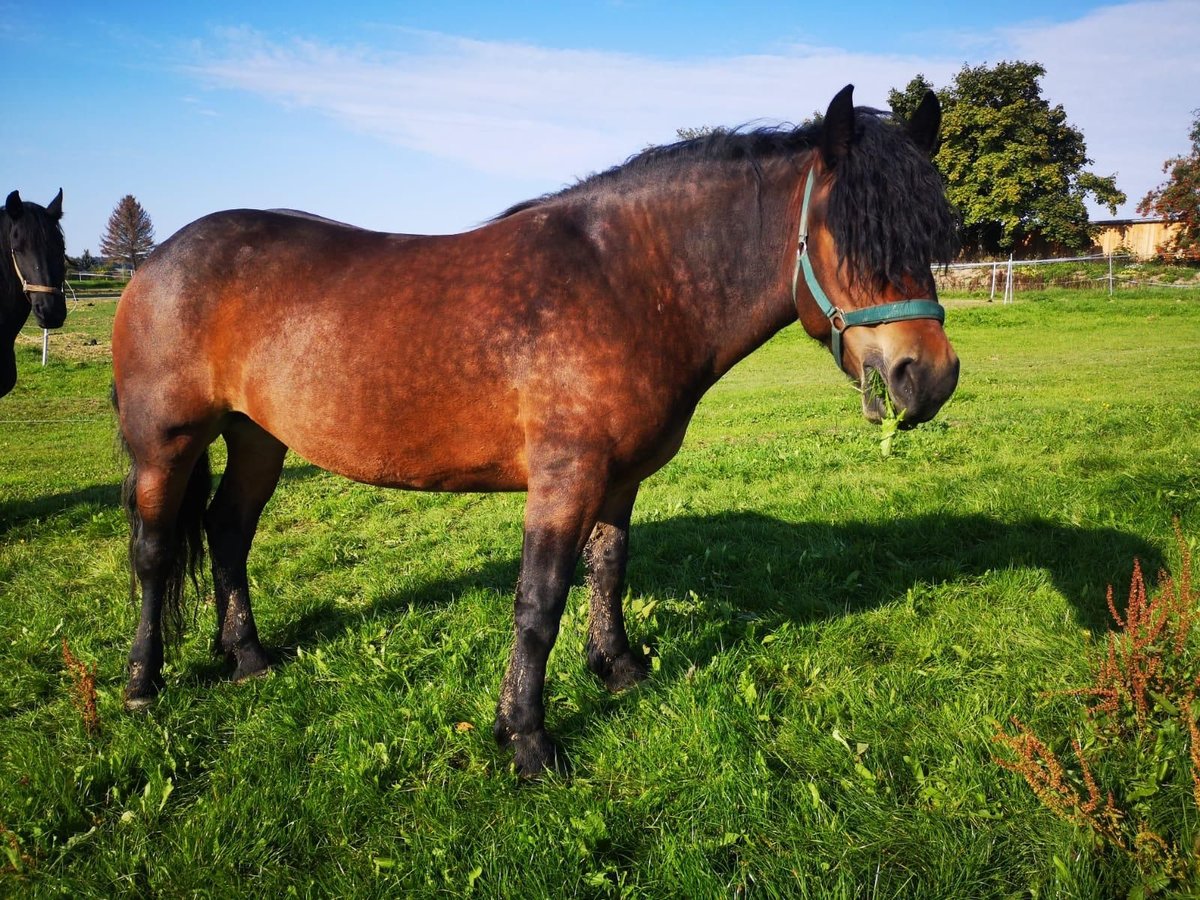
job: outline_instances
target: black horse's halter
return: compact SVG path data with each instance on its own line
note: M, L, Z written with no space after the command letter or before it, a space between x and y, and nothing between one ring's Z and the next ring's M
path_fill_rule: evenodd
M47 293L52 294L59 293L60 289L55 287L28 282L25 278L18 264L15 250L11 253L13 266L17 276L21 283L23 291L27 293Z
M797 256L792 285L793 300L795 304L800 273L803 272L806 285L821 311L829 320L832 329L830 349L838 367L842 369L842 333L850 327L882 324L906 320L928 318L943 323L945 318L944 308L936 300L921 298L888 303L844 312L832 302L821 287L813 269L808 252L808 218L810 201L815 177L811 166L806 181L798 237Z

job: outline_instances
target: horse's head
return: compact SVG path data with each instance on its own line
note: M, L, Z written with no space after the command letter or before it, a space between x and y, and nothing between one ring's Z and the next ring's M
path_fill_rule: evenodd
M849 85L832 100L822 124L819 146L804 174L799 196L800 236L793 291L805 330L829 346L840 368L862 387L864 416L879 424L890 401L904 428L932 419L956 388L960 363L943 330L944 311L937 301L932 266L949 262L956 249L957 221L945 197L943 182L929 159L937 143L941 112L936 96L930 91L909 123L894 123L873 110L854 110Z
M47 207L23 201L16 190L8 195L5 205L3 244L8 258L2 264L10 266L22 293L31 306L38 323L42 328L58 328L64 323L67 312L63 288L66 267L64 238L59 223L62 216L62 189Z

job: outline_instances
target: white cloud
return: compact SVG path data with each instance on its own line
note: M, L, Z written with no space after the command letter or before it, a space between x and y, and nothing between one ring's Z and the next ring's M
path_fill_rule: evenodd
M527 178L550 177L560 181L617 163L649 143L674 139L675 127L802 120L824 105L849 80L855 80L857 100L883 106L888 88L906 83L918 70L947 79L954 67L903 57L871 57L831 48L799 48L789 56L769 55L673 62L624 54L545 48L520 44L483 42L438 35L423 35L420 53L326 46L308 40L276 45L252 33L238 32L218 58L211 58L196 69L214 85L244 89L289 105L313 109L365 134L497 174Z
M1184 149L1191 108L1200 104L1195 85L1200 84L1200 5L1194 0L1158 0L1105 7L1066 24L1017 26L981 34L949 33L930 45L944 50L926 57L864 54L832 47L797 46L777 54L670 61L620 53L551 48L385 29L375 47L337 46L306 39L279 44L246 29L223 34L221 50L204 55L193 70L212 86L244 90L287 106L314 110L357 132L494 175L547 180L548 188L619 162L648 143L673 139L676 126L802 120L824 105L847 81L855 82L857 102L884 106L888 89L903 86L918 71L940 86L949 84L968 51L972 64L1010 59L1038 60L1047 68L1043 95L1066 108L1070 121L1084 131L1097 174L1119 173L1119 184L1131 197L1124 214L1159 180L1162 160Z
M1012 28L1003 34L1015 57L1041 61L1048 71L1043 81L1043 95L1065 107L1069 121L1084 133L1095 173L1103 175L1118 173L1118 185L1130 198L1121 212L1130 215L1144 194L1164 178L1160 167L1167 157L1186 152L1193 109L1200 107L1200 6L1196 0L1167 0L1106 7L1073 22L1037 28Z

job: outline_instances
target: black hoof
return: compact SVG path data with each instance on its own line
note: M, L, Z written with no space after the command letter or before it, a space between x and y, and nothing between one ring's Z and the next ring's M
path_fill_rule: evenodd
M153 676L148 675L146 667L141 663L131 663L130 674L124 693L124 706L127 711L139 712L148 709L165 686L161 674Z
M649 676L649 666L645 658L631 650L614 657L609 657L601 652L588 650L588 667L604 684L610 692L617 693L635 686Z
M514 737L510 745L514 753L514 768L518 777L523 780L537 780L548 771L566 774L565 760L556 744L549 737L544 730L533 734Z
M249 646L238 649L229 655L231 662L235 663L235 668L230 678L235 683L239 683L268 674L272 666L272 661L263 648L259 646Z
M240 684L258 678L262 678L270 674L271 670L270 664L254 668L245 668L238 666L231 675L231 680L236 684Z
M499 746L503 749L512 749L514 769L519 779L528 781L539 779L545 772L552 771L562 775L567 774L565 756L544 729L527 734L515 734L498 718L493 732Z

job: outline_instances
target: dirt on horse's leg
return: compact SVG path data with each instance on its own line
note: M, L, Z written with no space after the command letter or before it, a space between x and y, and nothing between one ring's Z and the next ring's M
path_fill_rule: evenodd
M610 690L616 692L630 687L647 677L648 668L644 657L631 649L625 625L622 605L628 556L629 524L637 489L636 485L623 494L613 496L606 504L586 546L584 556L588 569L588 583L590 595L586 651L588 667Z

